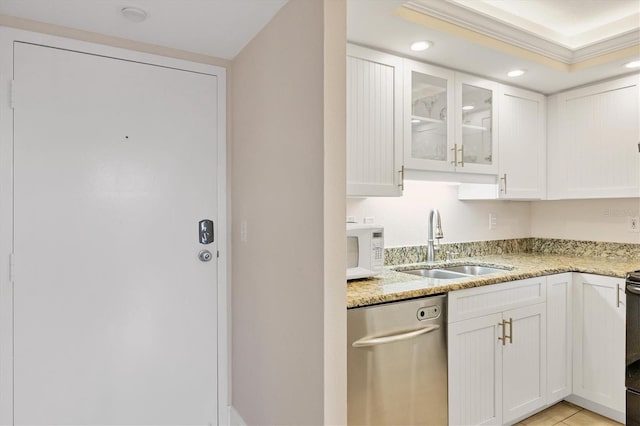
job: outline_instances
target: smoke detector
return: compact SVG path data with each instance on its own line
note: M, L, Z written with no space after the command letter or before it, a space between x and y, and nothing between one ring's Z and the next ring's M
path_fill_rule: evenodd
M147 12L142 9L135 7L125 7L121 9L121 13L123 17L132 22L138 23L144 21L147 17Z

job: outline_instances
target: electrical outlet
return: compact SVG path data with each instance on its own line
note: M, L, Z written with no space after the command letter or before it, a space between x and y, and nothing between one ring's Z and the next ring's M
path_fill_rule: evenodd
M489 213L489 229L492 230L496 228L497 226L497 218L495 214L493 213Z
M640 216L628 216L628 232L632 233L636 233L640 232Z
M349 223L355 223L356 221L356 217L354 216L346 216L346 222Z
M363 223L366 224L373 224L374 222L374 217L364 217L364 219Z

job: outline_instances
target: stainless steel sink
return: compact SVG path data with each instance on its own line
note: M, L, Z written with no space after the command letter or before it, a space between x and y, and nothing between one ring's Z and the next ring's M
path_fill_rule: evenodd
M506 270L502 268L490 267L478 265L462 265L458 266L454 266L441 268L442 270L460 273L467 275L481 275L502 272Z
M480 275L502 272L508 270L503 268L490 267L479 265L460 265L458 266L436 268L419 268L403 270L401 269L395 271L429 278L443 279L446 280L457 279Z
M397 271L400 272L420 276L424 277L442 279L457 279L467 277L468 275L451 271L440 269L432 269L421 268L417 269L414 269Z

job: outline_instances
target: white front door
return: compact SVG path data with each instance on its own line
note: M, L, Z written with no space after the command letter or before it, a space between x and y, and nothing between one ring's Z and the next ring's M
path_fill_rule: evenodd
M14 55L15 104L14 115L14 425L204 425L217 423L217 228L213 244L199 243L199 220L209 219L216 223L217 82L215 76L29 44L15 42ZM205 248L214 255L210 262L201 262L197 254Z

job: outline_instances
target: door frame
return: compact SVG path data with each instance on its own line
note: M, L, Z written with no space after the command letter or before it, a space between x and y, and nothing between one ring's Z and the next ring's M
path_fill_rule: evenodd
M17 41L97 55L212 75L217 77L217 119L219 124L217 131L217 229L219 254L217 273L217 325L218 347L217 360L218 382L218 395L217 408L219 425L229 424L229 409L230 369L229 298L230 294L228 276L229 254L227 215L227 196L228 192L226 162L226 68L146 53L12 28L0 26L0 425L13 425L13 278L10 272L13 247L13 112L11 103L13 70L13 44ZM17 86L14 92L19 93Z

